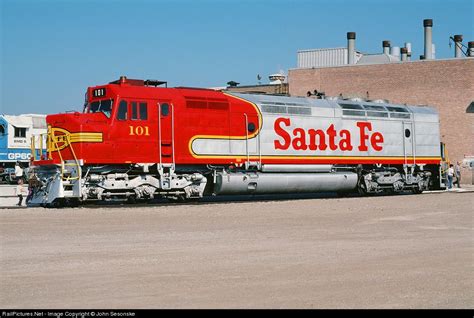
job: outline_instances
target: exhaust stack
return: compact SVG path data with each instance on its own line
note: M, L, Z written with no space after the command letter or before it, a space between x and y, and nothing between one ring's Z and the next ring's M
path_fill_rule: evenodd
M348 64L354 64L355 52L355 45L356 33L354 32L347 32L347 37L348 43L347 41L348 57Z
M463 39L462 35L454 35L455 51L455 58L461 58L462 56L462 43Z
M388 54L386 55L390 54L390 45L391 47L390 41L385 40L385 41L382 42L383 48L383 54Z
M394 47L391 47L391 52L390 52L392 56L394 56L399 62L400 60L400 47L396 46L392 46Z
M408 51L406 47L402 47L404 48L401 48L401 61L407 61L407 55Z
M406 42L405 45L405 46L407 50L407 60L410 61L411 59L412 51L412 47L410 42Z
M424 29L424 59L429 60L433 59L432 30L433 24L433 20L431 19L426 19L423 21Z

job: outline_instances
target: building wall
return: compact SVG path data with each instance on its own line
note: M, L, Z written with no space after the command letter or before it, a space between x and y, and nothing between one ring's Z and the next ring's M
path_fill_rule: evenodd
M281 94L285 95L289 93L288 83L284 83L282 84L277 84L257 85L240 86L232 87L228 87L223 91L227 91L239 93L251 93L274 94Z
M289 71L288 78L291 96L306 96L307 91L319 90L325 92L327 96L337 96L341 93L345 96L352 96L365 97L368 91L370 99L388 99L390 102L415 105L427 105L432 106L438 110L440 114L441 140L446 143L451 162L460 161L466 156L474 156L474 113L467 113L467 109L474 100L474 58L463 58L463 59L429 60L373 65L348 65L337 67L306 69L294 69ZM462 183L472 183L472 171L463 168Z

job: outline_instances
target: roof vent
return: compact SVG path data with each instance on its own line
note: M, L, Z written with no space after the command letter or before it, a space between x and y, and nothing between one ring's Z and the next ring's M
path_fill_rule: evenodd
M367 102L376 103L386 103L386 104L390 103L389 100L385 99L375 99L373 100L367 100Z
M347 100L359 102L361 102L365 101L365 99L358 97L351 97L353 98L344 99Z

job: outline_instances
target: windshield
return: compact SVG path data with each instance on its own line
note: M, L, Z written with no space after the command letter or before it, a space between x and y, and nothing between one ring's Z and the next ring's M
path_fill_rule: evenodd
M97 101L90 103L88 109L87 107L87 112L90 113L102 112L103 113L109 118L110 118L112 109L113 102L112 98L107 100L103 100Z

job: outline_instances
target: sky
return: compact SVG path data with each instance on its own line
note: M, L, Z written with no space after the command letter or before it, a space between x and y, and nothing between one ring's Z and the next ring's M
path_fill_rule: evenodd
M381 53L383 40L390 40L392 45L403 47L405 42L412 42L412 59L418 59L423 52L423 19L433 19L433 41L436 46L436 58L453 58L455 45L449 46L449 36L462 33L466 46L468 41L474 41L474 0L396 0L386 1L364 0L353 1L343 0L318 1L314 0L202 0L198 1L186 0L165 1L153 0L0 0L1 23L0 28L0 114L42 113L47 114L74 110L81 111L87 87L105 84L124 75L129 78L166 80L169 86L213 87L224 86L231 80L247 85L257 84L257 74L263 76L262 83L267 82L268 75L296 67L298 50L320 48L345 47L347 43L346 32L357 32L356 49L364 53Z

